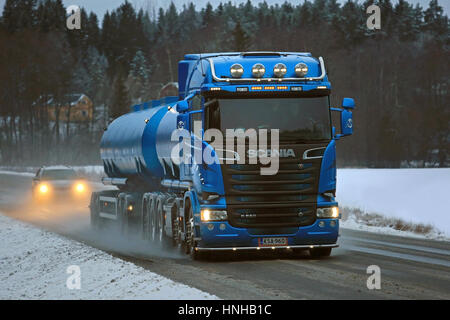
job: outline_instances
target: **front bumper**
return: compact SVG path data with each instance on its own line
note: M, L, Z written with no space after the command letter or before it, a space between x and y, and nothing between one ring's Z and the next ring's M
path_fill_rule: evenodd
M235 228L225 221L219 222L201 222L197 234L197 244L198 250L241 250L284 249L296 248L303 249L325 247L337 247L337 242L339 231L339 219L317 219L313 225L294 228L284 228L272 229L278 231L271 233L271 229ZM274 238L283 237L287 238L287 244L282 246L259 246L259 239L264 238ZM318 226L320 222L322 226Z
M285 246L263 247L232 247L214 248L196 247L196 250L201 251L229 251L250 250L266 250L287 249L303 249L324 248L335 248L340 246L337 244L324 244L322 245L301 245Z

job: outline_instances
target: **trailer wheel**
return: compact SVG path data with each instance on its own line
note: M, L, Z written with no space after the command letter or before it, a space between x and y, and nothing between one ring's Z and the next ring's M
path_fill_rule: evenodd
M156 206L157 196L155 195L151 195L149 199L149 204L148 209L150 228L150 238L154 243L158 237L158 221L156 213Z
M142 221L141 226L142 224L141 235L143 240L149 240L150 238L150 222L148 206L149 204L149 200L147 196L144 196L143 198L141 210L142 214Z
M168 244L169 240L165 233L165 217L164 219L165 214L163 206L166 199L166 197L164 196L158 196L156 204L155 213L158 223L157 228L158 226L158 237L157 239L161 246L164 246Z
M312 248L314 249L309 249L310 255L313 258L317 258L326 257L331 255L332 248Z

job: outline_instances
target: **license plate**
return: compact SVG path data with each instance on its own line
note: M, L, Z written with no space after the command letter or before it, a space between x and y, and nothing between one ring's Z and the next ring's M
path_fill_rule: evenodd
M260 247L273 246L287 246L288 244L288 238L284 237L274 237L270 238L260 238L258 239L258 243Z

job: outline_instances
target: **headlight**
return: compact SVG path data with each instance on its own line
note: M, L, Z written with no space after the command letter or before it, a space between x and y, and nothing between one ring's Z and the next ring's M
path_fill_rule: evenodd
M238 64L235 64L231 66L230 71L232 77L234 78L238 78L242 77L244 70L242 65Z
M265 69L264 65L257 63L259 64L255 64L252 68L252 75L257 78L259 78L263 77L265 73Z
M280 78L284 77L287 71L286 65L283 64L283 63L279 63L275 65L274 69L274 73L275 77Z
M320 218L338 218L339 216L339 211L338 207L328 207L326 208L318 208L317 211L317 217Z
M205 209L201 211L201 220L205 222L208 221L222 221L227 220L227 212L223 210L215 210Z
M80 183L77 183L75 186L75 190L80 193L84 192L85 191L85 187L84 184Z
M295 72L298 77L304 77L308 72L308 66L306 64L302 63L298 63L295 67Z
M47 185L45 184L41 184L39 187L40 194L41 193L47 193L49 189Z

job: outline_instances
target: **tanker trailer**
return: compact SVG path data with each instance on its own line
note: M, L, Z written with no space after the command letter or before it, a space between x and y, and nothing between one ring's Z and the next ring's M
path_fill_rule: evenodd
M91 199L91 223L94 228L101 228L107 224L118 227L118 232L138 234L152 246L179 247L194 260L209 252L252 250L281 250L292 252L307 250L315 257L328 256L337 244L339 229L339 213L336 198L336 140L353 133L352 117L353 99L344 97L340 108L330 106L331 85L328 79L323 58L313 58L310 53L247 52L236 53L188 54L179 64L179 96L165 98L133 106L131 112L116 119L106 129L100 144L102 159L106 176L103 180L104 185L114 185L118 189L93 192ZM340 134L331 123L331 111L340 113ZM258 139L269 131L274 134L267 139ZM244 133L244 139L240 141L236 132Z

